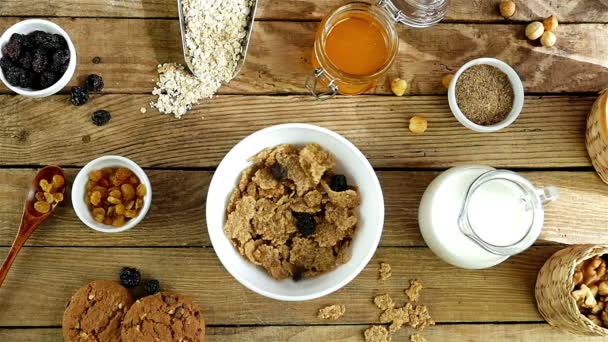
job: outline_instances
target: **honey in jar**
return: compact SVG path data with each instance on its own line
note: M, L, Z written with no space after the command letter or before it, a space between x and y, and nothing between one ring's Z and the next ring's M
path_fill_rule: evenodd
M333 96L338 93L349 95L360 94L372 88L391 66L397 55L399 39L396 31L395 22L417 27L426 27L438 22L444 15L448 0L381 0L378 6L367 3L357 2L341 6L329 14L321 23L316 35L312 59L314 70L306 80L306 86L314 96L321 99Z

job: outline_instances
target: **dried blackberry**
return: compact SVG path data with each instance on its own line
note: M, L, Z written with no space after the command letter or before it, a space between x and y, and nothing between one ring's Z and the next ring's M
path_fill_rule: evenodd
M287 176L287 169L277 162L275 162L271 167L271 171L272 175L275 180L280 181L284 180Z
M48 50L57 50L67 45L67 43L64 38L60 35L56 34L52 34L40 31L36 31L39 32L34 37L35 44L39 47Z
M70 94L70 100L73 105L78 106L82 105L88 102L89 96L87 90L81 87L77 86L73 86L71 89Z
M153 295L159 292L160 290L160 284L158 280L152 279L144 282L143 286L145 290L148 295Z
M316 222L315 218L312 214L304 213L298 213L296 217L297 219L297 227L299 231L303 236L307 236L314 233L316 229Z
M69 50L65 49L55 51L52 55L52 65L55 66L60 66L69 62L70 58L70 54Z
M331 177L330 183L329 185L331 190L336 192L340 192L348 190L348 186L346 177L343 175L335 175Z
M49 64L49 63L46 51L42 49L37 49L34 53L31 67L33 71L37 73L41 73L48 70Z
M33 56L32 52L25 50L27 51L24 51L18 61L19 64L25 69L30 69L32 68Z
M293 281L297 282L303 279L303 275L304 271L303 267L299 266L296 266L293 272L293 273L292 277Z
M39 85L41 89L45 89L55 84L58 79L57 75L52 72L46 71L41 74L39 80Z
M34 85L36 78L32 72L16 66L12 66L7 69L4 73L4 75L8 83L14 86L25 88L30 88Z
M6 44L2 49L2 53L13 61L17 61L24 49L24 43L26 39L25 36L17 33L14 33Z
M1 58L0 59L0 68L2 69L3 73L6 73L9 68L14 66L13 65L13 64L8 57L4 56Z
M90 74L87 78L85 82L86 89L91 92L101 92L104 87L104 83L102 77L98 75L94 74Z
M61 65L57 65L53 64L50 69L53 73L60 75L58 76L63 76L63 75L66 71L69 65L69 61L66 63Z
M93 123L97 126L102 126L108 123L111 119L111 113L105 110L98 110L93 113L91 117Z
M119 275L121 283L125 288L133 288L139 285L141 280L141 275L139 271L137 269L129 267L123 267L120 272L120 275Z

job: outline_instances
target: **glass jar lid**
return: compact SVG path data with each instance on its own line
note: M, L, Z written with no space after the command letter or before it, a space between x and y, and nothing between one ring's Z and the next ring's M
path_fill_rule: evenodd
M395 22L414 27L429 27L441 21L447 12L447 7L449 0L380 0L378 5L384 8L394 20Z

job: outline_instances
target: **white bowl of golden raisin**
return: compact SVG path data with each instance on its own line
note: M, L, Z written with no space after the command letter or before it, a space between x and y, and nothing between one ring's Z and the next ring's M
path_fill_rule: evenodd
M152 197L152 191L150 182L143 169L130 159L118 156L104 156L90 162L79 172L74 181L71 194L73 206L78 217L87 226L95 230L106 233L116 233L125 231L134 227L144 218L150 208Z
M215 173L210 185L206 205L206 218L209 235L215 251L227 271L244 286L257 293L274 299L288 301L302 301L322 297L348 284L364 269L376 251L382 233L384 218L384 205L381 187L373 168L357 147L340 135L327 129L307 124L286 124L266 128L254 133L240 142L225 156Z

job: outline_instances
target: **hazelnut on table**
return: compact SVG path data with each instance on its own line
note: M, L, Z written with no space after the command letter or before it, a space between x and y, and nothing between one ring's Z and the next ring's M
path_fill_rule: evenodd
M543 22L544 30L547 31L552 32L557 28L559 24L557 18L553 15L544 20Z
M542 23L537 21L536 21L529 24L528 25L525 30L526 37L530 40L535 40L539 38L543 35L544 31L544 27Z
M501 0L499 4L499 10L502 17L508 18L514 15L516 7L515 3L513 1L509 0Z

